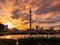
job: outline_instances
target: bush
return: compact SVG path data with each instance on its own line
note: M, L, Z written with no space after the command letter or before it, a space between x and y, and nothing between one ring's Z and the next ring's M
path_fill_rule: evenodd
M44 38L38 37L40 38L35 37L37 38L31 37L27 37L29 38L19 38L18 41L19 45L37 45L37 43L48 44L54 45L58 43L60 43L60 38Z

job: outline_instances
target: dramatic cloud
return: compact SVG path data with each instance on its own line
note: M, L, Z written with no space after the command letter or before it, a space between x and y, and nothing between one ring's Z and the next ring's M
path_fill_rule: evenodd
M60 9L60 5L59 5L52 7L48 7L47 9L47 7L40 10L39 8L36 12L39 14L46 14L52 12L58 11L59 13Z
M56 5L58 6L51 7L47 7L40 10L39 8L39 12L37 9L38 12L36 13L41 14L46 14L52 12L58 11L59 13L60 9L60 5Z
M0 0L0 2L5 3L5 0Z
M60 23L60 0L0 0L0 22L4 24L10 22L8 23L12 23L15 27L19 29L23 29L24 27L24 29L29 28L29 20L30 12L29 12L31 8L32 12L32 25L33 27L37 25L38 23L40 27L41 25L47 27L46 26L47 23L49 25L52 24L56 25L59 21ZM42 24L43 24L44 25L42 25ZM22 25L23 25L23 26L22 27Z
M11 16L11 18L16 19L20 18L19 13L19 9L15 9L17 10L12 11L13 16Z

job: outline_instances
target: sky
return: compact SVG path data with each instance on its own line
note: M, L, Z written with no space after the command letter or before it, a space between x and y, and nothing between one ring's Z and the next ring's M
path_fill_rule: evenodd
M32 14L31 12L32 16L32 28L35 28L36 24L37 25L40 27L48 28L49 27L60 27L60 0L0 0L0 23L1 23L5 25L7 23L11 24L12 26L13 24L13 28L14 27L21 30L25 30L25 29L29 28L29 17L30 13L29 12L31 8Z

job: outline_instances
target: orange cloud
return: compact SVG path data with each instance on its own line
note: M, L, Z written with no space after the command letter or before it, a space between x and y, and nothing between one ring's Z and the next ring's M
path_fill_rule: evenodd
M48 24L52 23L50 24L54 23L55 26L55 23L60 21L59 19L55 20L57 19L53 17L56 16L56 17L60 15L60 0L0 0L0 22L4 24L9 22L13 24L16 28L21 29L25 29L29 28L29 15L30 15L29 11L31 8L32 12L32 23L33 29L37 24L41 24L38 26L42 26L40 27L44 26L46 28L47 25L46 24L50 25ZM14 13L11 12L15 11L14 12ZM17 11L14 10L19 10ZM53 20L51 19L54 18ZM23 25L23 26L22 27L22 25Z

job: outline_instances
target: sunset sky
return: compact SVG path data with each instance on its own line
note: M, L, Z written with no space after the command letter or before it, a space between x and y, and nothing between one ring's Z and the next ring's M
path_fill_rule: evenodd
M32 12L32 25L33 23L32 27L35 27L37 25L40 27L48 28L49 27L58 27L59 29L60 25L60 0L0 0L0 23L3 23L4 25L8 23L12 25L13 27L24 30L25 29L29 28L29 13L30 15L29 11L31 8Z

